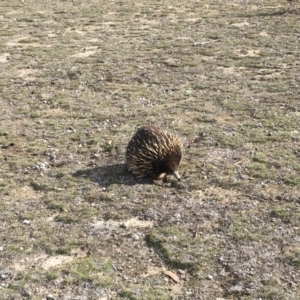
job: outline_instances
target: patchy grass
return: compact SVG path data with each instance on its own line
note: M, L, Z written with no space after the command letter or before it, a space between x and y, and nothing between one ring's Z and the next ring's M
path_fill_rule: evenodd
M283 256L283 260L289 264L293 265L294 266L299 269L300 267L300 248L296 246L297 247L287 247L284 251Z
M161 231L154 230L148 237L148 242L150 246L155 248L167 264L173 267L184 269L191 269L210 264L215 256L219 254L217 250L216 245L221 243L218 238L212 235L208 235L203 237L197 237L193 239L190 234L176 227L164 227Z
M1 222L0 245L0 299L41 299L51 295L59 299L298 299L299 289L300 168L299 93L299 4L295 0L290 7L285 1L180 1L106 2L84 1L13 1L0 2L0 90L0 172ZM184 158L180 168L183 181L177 182L173 177L162 183L135 179L127 170L124 160L125 148L136 127L146 123L166 127L182 137L184 144ZM180 282L176 283L163 270L170 271L178 276Z
M152 300L158 299L167 300L171 299L171 297L167 291L161 290L161 288L150 288L146 286L140 286L136 285L136 286L132 285L120 292L118 296L114 298L117 299L122 299L135 300L143 298L143 299Z

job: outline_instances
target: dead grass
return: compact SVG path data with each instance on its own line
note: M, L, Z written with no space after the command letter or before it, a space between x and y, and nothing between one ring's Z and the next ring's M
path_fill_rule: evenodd
M299 299L300 170L299 165L300 142L299 119L299 4L295 1L291 7L284 1L267 0L263 1L155 1L134 2L64 1L2 1L0 5L0 111L0 172L1 222L0 245L0 299L7 299L74 299ZM165 183L153 184L147 180L137 180L127 172L124 162L125 147L136 127L146 123L154 123L168 128L182 137L184 142L184 159L181 166L182 183L171 178ZM178 275L181 283L176 283L162 271L168 270Z

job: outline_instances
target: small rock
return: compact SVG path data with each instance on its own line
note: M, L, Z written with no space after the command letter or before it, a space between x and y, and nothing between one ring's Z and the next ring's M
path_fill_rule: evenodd
M174 218L178 220L181 219L181 214L179 213L175 213L174 216Z
M55 298L53 294L49 293L46 297L47 300L55 300Z
M4 279L3 280L10 278L13 278L15 274L11 271L9 270L1 270L0 273L0 279Z
M127 228L128 226L126 222L122 222L124 223L120 224L120 227L123 228Z
M132 233L131 238L134 240L139 240L140 238L140 236L136 233Z
M213 276L212 275L208 275L205 277L209 280L213 280Z
M23 297L31 297L32 293L28 290L24 290L22 294Z
M243 286L239 285L236 285L229 288L230 292L242 292L243 290Z

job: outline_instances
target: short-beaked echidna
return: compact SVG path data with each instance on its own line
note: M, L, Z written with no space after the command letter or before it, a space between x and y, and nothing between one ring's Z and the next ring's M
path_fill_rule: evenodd
M175 176L180 181L180 176L177 170L181 161L182 155L182 150L181 152L182 144L180 138L165 130L155 126L148 125L139 128L130 140L126 150L126 160L129 170L137 177L151 177L154 179L164 179L166 175L171 174Z

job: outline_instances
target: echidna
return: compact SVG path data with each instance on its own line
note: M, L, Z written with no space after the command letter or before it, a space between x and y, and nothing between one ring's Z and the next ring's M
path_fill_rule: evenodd
M138 129L131 139L126 150L126 160L130 171L137 177L151 177L154 179L164 179L166 175L171 174L175 176L180 181L180 176L177 171L182 158L182 154L181 150L182 146L180 139L176 136L165 130L155 126L143 126Z

